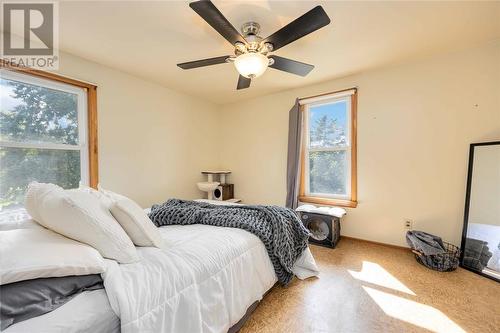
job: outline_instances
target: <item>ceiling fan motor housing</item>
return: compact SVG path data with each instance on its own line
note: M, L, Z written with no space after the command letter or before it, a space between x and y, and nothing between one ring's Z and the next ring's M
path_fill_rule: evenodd
M258 23L251 21L252 22L247 22L242 25L241 31L247 44L242 46L237 42L235 46L236 48L236 52L242 51L242 53L254 52L258 52L262 53L262 51L266 51L268 49L262 48L261 44L262 38L258 35L260 31L260 26Z
M249 35L255 35L257 36L260 31L260 26L258 23L251 21L252 22L247 22L242 25L241 30L244 36L245 37Z

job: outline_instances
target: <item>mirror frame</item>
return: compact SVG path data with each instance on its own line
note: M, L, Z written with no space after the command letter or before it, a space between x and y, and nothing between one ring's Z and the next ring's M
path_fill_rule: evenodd
M500 280L492 276L479 271L464 265L463 266L464 252L466 239L468 228L471 189L472 182L473 170L474 155L475 147L481 146L500 145L500 141L493 141L489 142L474 143L470 144L469 153L468 171L467 176L466 194L465 198L464 221L463 226L461 246L460 261L460 267L498 282L500 282Z

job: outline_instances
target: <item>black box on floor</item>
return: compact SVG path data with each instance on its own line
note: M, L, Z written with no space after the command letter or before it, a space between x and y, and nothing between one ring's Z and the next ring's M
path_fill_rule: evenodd
M302 212L298 212L300 218L304 225L312 234L309 239L309 242L315 244L331 248L335 248L339 241L340 237L340 218L328 215L325 215L317 213Z

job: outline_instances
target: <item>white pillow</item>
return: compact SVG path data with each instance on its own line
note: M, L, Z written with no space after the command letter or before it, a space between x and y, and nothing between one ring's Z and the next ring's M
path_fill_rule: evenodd
M60 187L54 184L46 183L31 182L26 193L25 200L25 208L34 220L41 223L41 218L38 213L39 209L38 208L44 203L42 203L46 196L50 194L53 190L61 189Z
M140 246L164 248L165 244L158 229L149 218L144 210L133 200L125 196L103 188L98 184L98 191L80 183L79 189L91 194L100 200L102 204L106 206L114 217L120 224L135 245Z
M107 208L102 205L99 199L85 191L75 190L64 190L57 186L50 184L30 183L26 198L26 206L28 213L36 219L43 226L63 235L90 245L100 252L103 257L116 260L121 263L131 263L139 260L136 250L132 242L120 225L113 217Z
M164 241L158 229L149 218L144 210L133 200L125 196L103 188L98 184L99 193L107 197L107 200L111 200L110 210L113 215L130 237L135 245L140 246L154 246L160 248L164 247L165 245Z
M112 214L132 240L135 245L140 246L152 246L160 248L164 247L163 240L157 227L153 223L142 208L132 200L125 197L114 202L111 207L110 210Z
M79 190L82 191L86 192L90 194L99 199L104 206L108 209L110 208L113 203L113 200L109 198L106 194L88 186L83 184L80 181L79 186Z
M96 250L89 246L64 237L44 228L38 229L22 229L6 231L0 231L0 285L31 279L93 274L99 274L105 272L105 265L104 260Z
M107 198L113 202L123 199L127 199L132 200L125 196L109 190L107 190L101 187L99 183L98 185L98 192L103 195Z

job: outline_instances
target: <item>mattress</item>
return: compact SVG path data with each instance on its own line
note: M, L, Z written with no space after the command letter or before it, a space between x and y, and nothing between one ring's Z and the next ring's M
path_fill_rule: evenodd
M51 312L13 325L1 332L4 333L31 333L35 332L42 333L75 333L77 332L108 333L120 332L120 320L111 307L104 289L83 292L62 306Z

